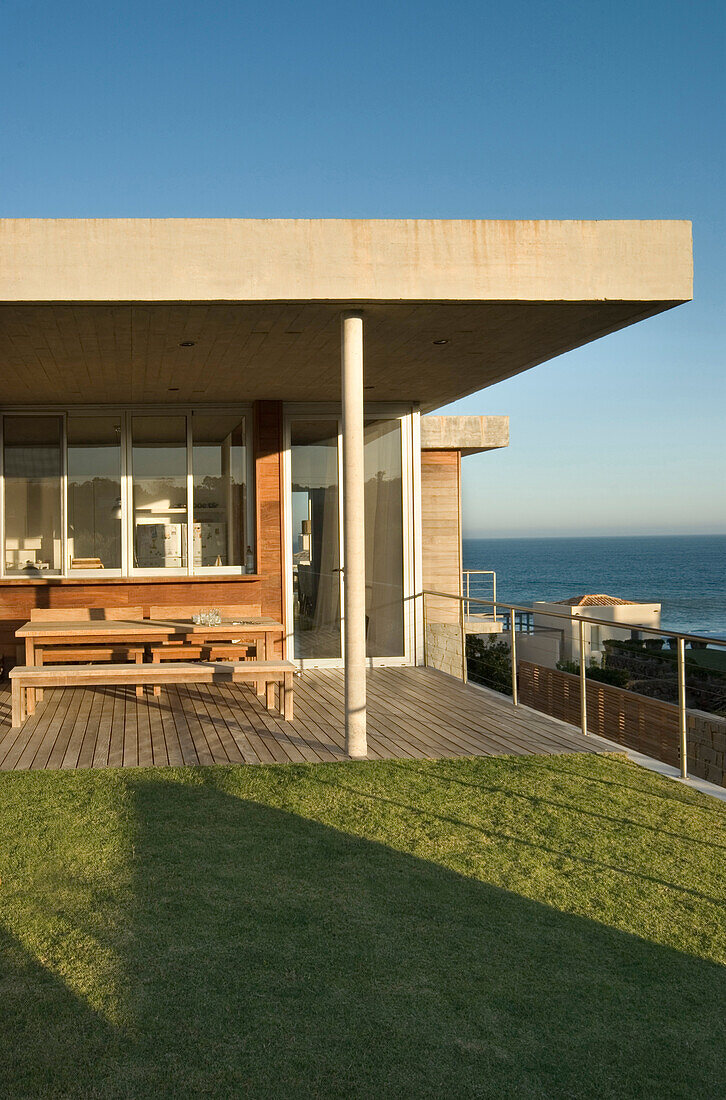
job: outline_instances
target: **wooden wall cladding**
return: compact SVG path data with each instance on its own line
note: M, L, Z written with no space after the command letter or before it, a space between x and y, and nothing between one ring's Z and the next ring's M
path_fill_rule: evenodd
M283 525L282 402L262 401L254 405L255 467L255 496L257 547L257 572L262 576L260 597L263 613L284 621L283 548Z
M460 453L456 451L423 451L421 455L422 567L423 588L456 595L461 593L462 550L460 516ZM427 597L427 609L432 619L438 622L447 621L457 622L459 618L459 604L455 601Z
M257 402L254 408L256 540L257 572L254 577L157 578L69 579L56 578L27 580L15 578L0 581L0 651L6 667L15 660L16 650L15 630L29 619L31 608L108 607L143 606L146 614L152 605L188 605L203 608L227 605L261 606L262 613L279 620L283 614L284 587L282 574L283 558L282 406L280 402Z

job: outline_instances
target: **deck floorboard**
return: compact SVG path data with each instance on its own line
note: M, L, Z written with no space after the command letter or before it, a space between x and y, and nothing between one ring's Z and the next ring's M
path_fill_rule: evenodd
M343 671L337 669L308 670L294 682L294 722L285 722L276 710L268 711L251 686L239 684L207 685L169 685L158 698L148 691L138 698L133 688L69 688L46 690L44 700L19 731L10 729L9 684L0 684L0 770L212 764L331 762L345 759ZM599 751L575 729L523 707L514 709L508 700L431 670L409 667L384 667L368 671L369 759L431 759L452 757Z

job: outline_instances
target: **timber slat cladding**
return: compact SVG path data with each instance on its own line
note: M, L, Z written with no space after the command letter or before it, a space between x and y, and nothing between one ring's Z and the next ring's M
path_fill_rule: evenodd
M9 684L0 685L0 766L1 770L227 763L271 763L337 761L345 759L344 710L344 677L341 669L309 670L295 680L295 718L287 723L277 712L268 712L252 686L236 684L170 684L158 700L149 693L137 699L133 687L104 687L51 688L20 730L10 730ZM369 759L427 759L477 755L542 754L597 751L590 741L543 715L512 707L509 701L431 670L407 667L387 667L368 671Z

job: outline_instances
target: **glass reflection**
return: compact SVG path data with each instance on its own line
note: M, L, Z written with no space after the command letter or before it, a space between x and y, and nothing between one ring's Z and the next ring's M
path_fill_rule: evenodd
M367 654L371 657L404 656L402 448L401 425L399 419L367 421L365 425L365 513L366 535L366 626Z
M192 419L193 450L194 517L193 540L193 563L195 567L238 566L243 563L247 544L246 525L246 479L247 457L245 434L245 422L237 416L195 414Z
M6 416L4 420L5 568L8 574L31 574L58 573L62 570L61 475L61 418L56 416Z
M291 427L292 521L294 655L299 658L333 658L341 656L338 452L338 435L337 420L325 421L293 421Z
M134 416L132 426L133 526L134 566L138 568L185 568L187 563L187 472L186 418L182 416Z
M68 493L68 552L71 569L105 568L121 569L121 420L120 416L74 417L68 419L67 433Z

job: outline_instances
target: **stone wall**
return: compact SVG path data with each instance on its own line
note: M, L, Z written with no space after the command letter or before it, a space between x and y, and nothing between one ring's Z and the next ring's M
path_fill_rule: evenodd
M726 718L698 710L688 710L687 714L688 746L688 765L693 774L726 787Z
M462 640L461 629L459 623L434 623L428 622L426 629L426 662L428 666L452 675L461 680L463 663Z

